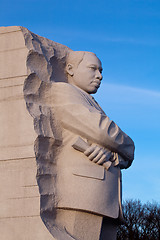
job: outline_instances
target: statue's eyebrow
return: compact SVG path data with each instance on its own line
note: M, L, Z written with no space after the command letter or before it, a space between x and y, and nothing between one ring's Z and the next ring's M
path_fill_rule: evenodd
M103 70L102 66L101 68L100 66L99 71L102 72Z
M97 65L92 63L88 64L88 67L92 67L92 66L97 68Z
M103 68L102 67L98 67L98 65L94 64L90 63L92 64L88 64L88 67L93 67L97 68L101 71L103 71Z

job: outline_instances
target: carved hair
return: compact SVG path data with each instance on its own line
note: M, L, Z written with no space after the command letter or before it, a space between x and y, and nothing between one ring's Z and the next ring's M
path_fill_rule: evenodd
M74 64L74 66L78 67L78 66L82 61L84 57L85 53L84 51L71 51L67 54L66 61L66 65L69 63Z
M96 56L95 54L91 52L81 51L69 51L66 57L66 67L69 63L75 66L75 67L79 67L77 66L83 61L85 54L91 54ZM65 72L67 79L68 77L68 73L66 69L65 68Z

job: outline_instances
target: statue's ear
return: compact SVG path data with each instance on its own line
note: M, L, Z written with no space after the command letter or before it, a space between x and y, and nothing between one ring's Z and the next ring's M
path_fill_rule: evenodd
M73 66L72 64L68 63L66 67L66 72L71 76L73 76L74 75Z

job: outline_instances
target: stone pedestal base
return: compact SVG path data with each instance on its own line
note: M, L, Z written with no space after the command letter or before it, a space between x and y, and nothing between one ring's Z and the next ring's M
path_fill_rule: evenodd
M67 210L59 209L57 210L56 219L56 225L58 225L64 229L72 239L79 240L116 240L117 232L117 227L116 223L112 220L108 218L103 219L103 217L98 215L95 215L90 213L71 210Z

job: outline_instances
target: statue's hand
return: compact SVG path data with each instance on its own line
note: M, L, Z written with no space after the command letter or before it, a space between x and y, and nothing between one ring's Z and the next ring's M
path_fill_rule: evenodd
M93 144L87 148L84 153L89 159L90 160L93 162L98 164L101 165L106 162L110 160L112 156L112 152L101 147L95 144Z
M129 168L132 162L128 160L124 160L120 155L118 155L119 165L120 169L124 169Z

